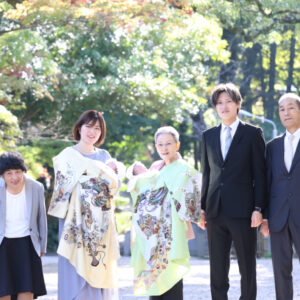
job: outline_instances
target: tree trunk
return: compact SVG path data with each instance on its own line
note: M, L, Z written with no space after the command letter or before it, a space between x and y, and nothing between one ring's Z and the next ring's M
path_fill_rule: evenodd
M289 66L287 82L287 92L291 92L291 90L293 82L293 73L294 69L295 51L295 27L294 25L290 45L290 55Z
M263 56L262 49L261 47L259 54L259 72L258 76L260 80L261 84L261 91L260 95L262 98L262 100L265 108L267 105L266 92L265 75L265 70L263 66Z
M246 59L246 63L242 64L243 79L240 87L240 91L243 98L244 99L243 106L246 110L251 111L251 107L256 98L251 97L247 97L248 94L253 95L250 90L251 79L255 76L255 68L257 60L259 56L260 55L258 55L261 49L261 45L257 43L255 43L252 48L247 48L245 52L244 56Z
M239 50L240 38L234 33L226 29L223 29L223 34L222 39L226 39L228 41L229 49L231 54L230 58L230 62L227 64L222 66L219 75L219 82L234 82L237 68L238 56Z
M191 116L193 124L194 147L194 153L195 165L195 169L199 170L199 165L201 158L201 147L203 131L207 129L206 125L204 121L203 111L201 108L198 113L195 115Z
M273 119L274 113L274 89L276 73L276 55L277 47L276 43L272 43L270 46L270 57L269 76L269 89L267 95L267 106L266 104L267 118L269 119Z
M178 126L178 130L180 135L180 147L179 151L182 156L183 158L185 150L190 149L191 149L190 144L190 138L187 134L188 126L188 117L185 117L182 123Z

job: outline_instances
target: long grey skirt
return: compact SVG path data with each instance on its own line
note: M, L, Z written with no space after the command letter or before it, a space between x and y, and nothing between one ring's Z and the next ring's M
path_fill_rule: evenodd
M115 300L119 300L118 293L118 289L100 289L92 287L79 275L78 275L74 266L65 258L59 255L58 256L58 300ZM59 239L60 239L64 224L64 219L59 219Z

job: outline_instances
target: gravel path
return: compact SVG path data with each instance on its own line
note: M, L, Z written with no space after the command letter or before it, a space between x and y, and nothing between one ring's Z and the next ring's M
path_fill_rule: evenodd
M210 300L209 279L209 261L207 260L192 258L191 263L192 267L190 272L184 279L184 296L186 300ZM271 259L257 259L257 279L258 289L257 300L275 300L275 294ZM119 261L120 300L145 300L149 298L145 297L133 297L132 280L132 270L129 265L129 257L122 257ZM43 258L45 278L48 292L47 296L41 297L38 299L45 300L52 300L57 299L56 295L57 287L57 256L47 256ZM240 295L239 292L240 287L239 283L240 279L237 262L236 260L231 260L229 300L238 300ZM300 267L298 259L294 259L294 269L293 273L294 281L294 300L300 300Z

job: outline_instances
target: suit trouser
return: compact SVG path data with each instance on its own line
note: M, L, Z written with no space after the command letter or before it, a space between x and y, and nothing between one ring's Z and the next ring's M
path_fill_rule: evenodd
M276 295L276 300L293 300L293 281L292 277L293 261L293 249L292 245L294 244L297 254L300 259L300 228L295 226L293 222L289 220L282 230L278 232L271 233L271 244L272 258L274 274Z
M163 294L159 296L150 296L149 300L182 300L183 298L183 280L180 280L170 289Z
M256 228L251 228L251 220L247 218L230 218L220 215L218 217L207 220L207 227L208 241L210 260L210 280L212 300L227 300L228 298L227 294L229 287L230 252L232 243L233 242L235 247L237 256L239 269L241 276L241 293L240 300L255 300L257 291L256 284L256 260L257 238L257 232Z

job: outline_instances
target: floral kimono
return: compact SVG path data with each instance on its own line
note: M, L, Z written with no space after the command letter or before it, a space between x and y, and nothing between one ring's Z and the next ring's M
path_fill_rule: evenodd
M189 270L189 254L187 234L188 227L186 222L193 221L199 221L200 217L200 175L196 170L192 168L182 159L178 159L165 167L159 171L150 171L136 176L129 184L134 206L133 225L136 235L135 241L132 253L131 263L134 268L134 293L139 296L152 295L160 295L164 293L174 286Z
M119 257L119 247L114 219L114 211L113 196L116 192L118 188L118 180L117 176L111 168L99 161L92 160L83 156L76 150L69 146L53 159L55 172L55 183L54 190L48 213L54 217L65 218L64 228L59 242L58 253L67 259L75 268L77 273L87 281L92 287L99 288L113 288L117 287L117 260Z

